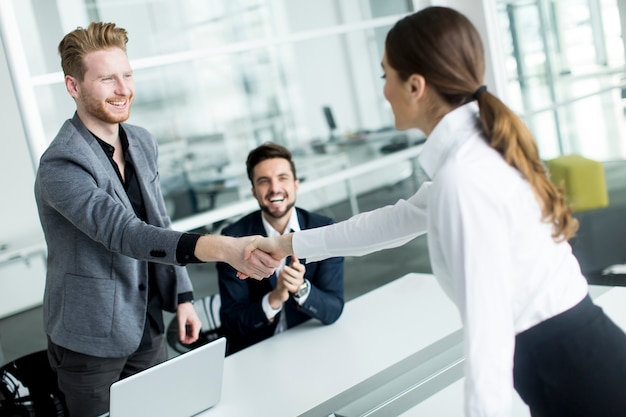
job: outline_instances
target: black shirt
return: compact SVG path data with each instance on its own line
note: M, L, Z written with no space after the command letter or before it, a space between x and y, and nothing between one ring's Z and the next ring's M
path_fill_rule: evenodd
M138 218L148 223L144 201L141 189L130 153L128 139L121 125L119 125L119 135L125 160L124 177L123 180L118 165L113 159L115 148L91 133L97 140L110 161L121 182L132 205L134 211ZM162 313L162 304L156 289L154 263L148 261L148 304L143 336L137 351L151 348L150 326L159 333L164 333L164 325ZM200 234L185 233L179 240L176 252L178 262L182 265L189 263L201 263L194 255L195 246ZM178 295L178 304L193 300L193 292L186 292Z

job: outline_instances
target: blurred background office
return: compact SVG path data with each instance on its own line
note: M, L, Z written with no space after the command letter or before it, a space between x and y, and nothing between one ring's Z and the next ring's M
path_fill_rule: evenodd
M293 151L302 185L298 205L342 220L357 212L388 204L412 194L423 178L415 161L424 138L420 131L395 131L391 109L383 96L380 64L386 32L400 17L430 5L444 5L457 8L470 17L483 36L487 54L487 86L523 117L535 134L544 160L575 153L603 164L611 205L626 204L624 75L626 0L453 0L447 1L393 0L0 0L0 119L3 131L0 156L0 333L5 361L45 347L40 308L45 275L45 249L32 190L38 159L65 119L72 116L74 105L65 88L56 46L66 32L94 21L111 21L129 30L128 50L137 89L130 122L148 128L160 141L160 169L162 188L176 229L216 232L226 223L255 208L245 173L245 159L249 150L268 140L282 144ZM430 272L426 242L420 238L405 247L347 261L345 282L347 300L409 272ZM218 289L213 265L190 266L198 298Z

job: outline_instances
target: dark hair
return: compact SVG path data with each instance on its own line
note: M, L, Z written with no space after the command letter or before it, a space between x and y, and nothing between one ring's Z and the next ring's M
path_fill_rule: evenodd
M61 57L61 65L65 75L70 75L81 81L84 79L84 58L88 53L116 47L122 49L125 53L128 40L128 36L125 29L118 27L113 23L92 22L87 28L78 27L73 31L65 35L58 47L58 51Z
M292 153L286 148L273 142L267 142L252 150L249 154L246 163L248 178L254 186L253 179L253 175L255 166L264 160L276 158L282 158L287 160L290 164L292 173L295 179L297 179L295 165L292 159Z
M499 152L508 163L519 171L528 180L541 203L543 219L554 226L553 236L556 240L569 239L575 234L578 224L559 189L550 182L545 166L539 157L538 149L532 134L520 118L495 96L487 91L482 91L477 98L473 96L483 84L485 67L483 46L478 31L465 16L455 10L444 7L428 7L398 21L388 33L385 43L385 51L388 64L396 71L401 79L405 81L413 74L419 74L423 76L428 86L448 104L457 107L476 99L479 106L481 124L491 146ZM436 116L438 108L428 108Z

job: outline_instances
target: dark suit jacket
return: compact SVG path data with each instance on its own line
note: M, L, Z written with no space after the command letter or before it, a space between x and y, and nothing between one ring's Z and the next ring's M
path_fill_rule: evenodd
M293 298L287 300L273 322L269 322L262 308L261 298L275 287L276 275L262 280L247 279L243 280L238 278L234 269L227 264L218 261L217 265L221 304L220 314L223 328L228 341L228 355L272 336L276 328L281 314L285 314L288 329L311 318L316 318L326 325L335 322L341 315L344 304L343 257L335 257L307 264L305 259L301 259L306 268L305 277L311 284L311 291L303 306L299 306ZM223 230L223 234L236 237L255 235L266 236L260 210L248 215ZM309 229L333 223L332 219L297 208L296 209L301 229Z
M71 120L67 120L41 158L35 184L35 196L48 249L46 282L43 304L45 330L54 343L74 351L100 357L123 357L133 353L140 344L147 310L148 260L155 263L156 286L164 309L175 311L178 301L178 294L192 291L192 284L185 269L177 266L176 249L182 233L169 229L170 223L161 192L157 164L157 145L154 137L143 128L127 124L123 124L145 205L148 225L135 215L130 201L110 161L95 138L75 114Z

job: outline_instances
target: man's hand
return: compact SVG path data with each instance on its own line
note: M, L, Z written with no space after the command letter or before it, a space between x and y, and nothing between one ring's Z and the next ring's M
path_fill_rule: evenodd
M277 288L280 284L285 287L289 293L295 294L304 282L304 276L306 269L304 265L300 263L297 257L293 257L292 262L290 266L287 265L281 270L277 280Z
M251 253L258 249L259 250L267 254L271 255L272 258L280 260L288 256L293 255L292 240L293 233L289 233L281 236L268 238L260 237L252 242L246 249L246 253Z
M286 265L283 267L278 276L276 286L270 293L268 301L273 309L278 309L289 297L289 293L296 293L301 285L304 283L305 266L300 263L298 259L294 257L290 266Z
M204 262L213 261L222 261L229 264L238 271L238 276L243 277L251 277L257 279L262 279L271 275L280 262L268 254L261 251L255 250L255 241L263 238L260 236L250 236L238 238L225 236L205 235L199 238L194 252L195 256L200 260Z
M277 280L277 284L275 288L269 293L268 301L272 309L277 310L286 302L289 297L289 293L288 289L284 285L284 284Z
M188 302L178 304L177 311L177 316L179 337L179 341L184 344L190 344L198 340L199 334L201 327L201 322L197 315L192 303Z
M269 238L258 236L254 236L252 240L249 240L247 245L244 249L244 258L253 264L276 265L280 263L280 260L292 254L291 244L292 238L292 232L290 234ZM258 279L262 279L270 275L273 271L268 274L263 276L255 275L251 275L231 264L234 267L238 270L237 275L240 279L253 278Z

